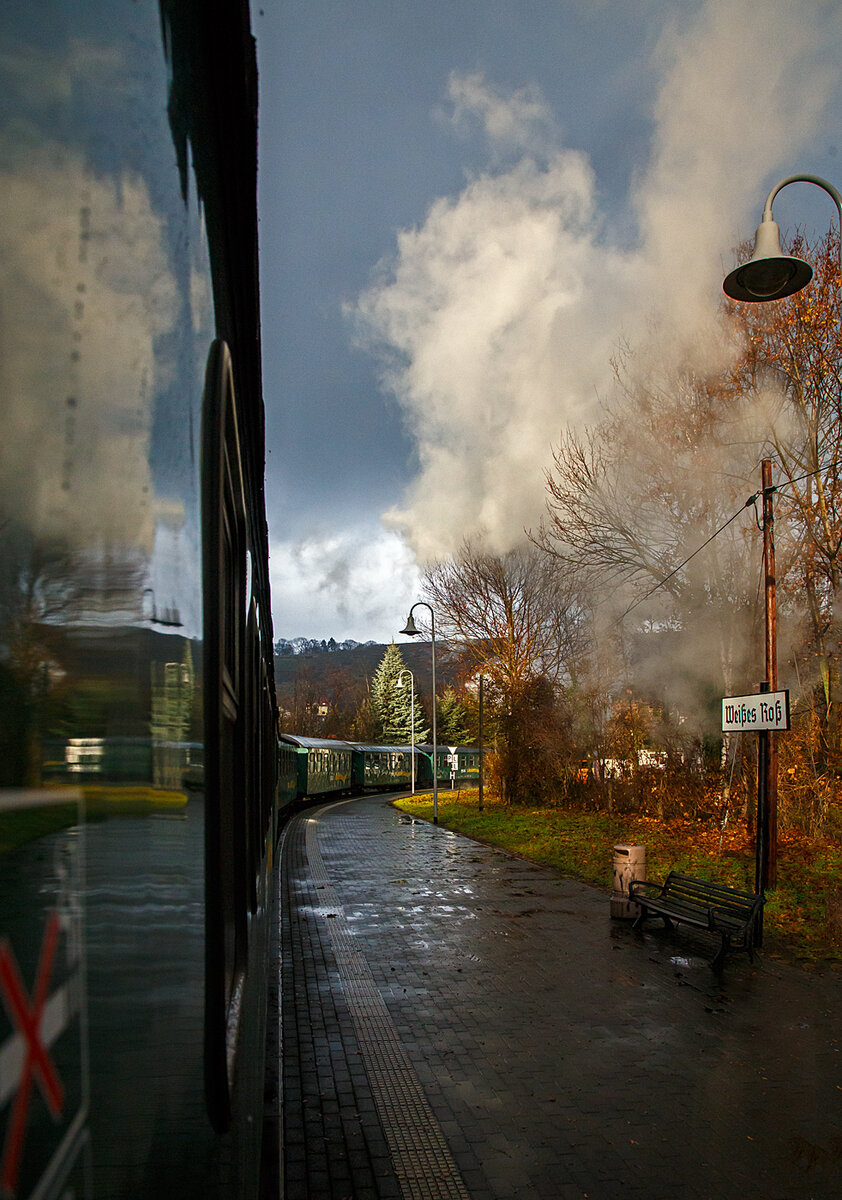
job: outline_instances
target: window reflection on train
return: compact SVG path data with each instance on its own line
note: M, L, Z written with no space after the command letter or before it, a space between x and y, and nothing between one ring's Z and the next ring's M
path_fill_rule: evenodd
M201 658L200 642L194 647L188 639L161 635L148 630L124 631L122 654L133 640L149 643L148 647L137 646L136 658L148 668L148 679L136 687L134 697L127 686L123 699L125 728L148 729L147 736L110 734L106 731L114 724L102 706L97 710L97 681L83 682L66 692L65 709L69 714L62 723L70 728L66 737L56 737L56 723L46 725L41 743L41 778L44 783L67 782L86 785L88 797L96 796L96 785L132 789L135 801L141 799L144 782L152 786L147 798L150 802L165 803L164 791L179 793L174 799L183 800L182 790L201 790L204 780L204 749L200 702L201 678L197 678L194 661ZM113 699L113 691L102 697ZM113 665L116 676L119 661Z
M4 206L0 232L0 1172L0 1194L18 1198L255 1197L261 1168L267 992L272 978L269 937L277 831L274 683L265 513L256 196L256 75L248 0L147 0L115 5L109 0L9 0L0 7L0 181Z

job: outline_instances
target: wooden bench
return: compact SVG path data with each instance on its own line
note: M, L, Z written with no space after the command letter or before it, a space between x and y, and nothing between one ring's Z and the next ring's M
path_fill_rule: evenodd
M711 964L716 971L720 968L727 952L734 948L746 949L752 961L759 917L762 913L763 897L713 882L699 879L673 871L662 884L633 879L629 885L629 898L640 906L640 913L632 927L637 930L650 915L661 916L667 928L672 929L674 923L684 923L720 935L721 945Z

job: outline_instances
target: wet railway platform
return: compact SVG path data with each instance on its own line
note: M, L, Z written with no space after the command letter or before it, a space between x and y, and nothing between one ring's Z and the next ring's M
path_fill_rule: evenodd
M328 804L294 817L283 840L282 962L283 1096L282 1165L284 1198L548 1198L562 1200L817 1200L842 1196L842 973L732 954L719 979L709 970L713 944L690 933L632 932L629 924L609 919L609 895L400 813L379 797Z

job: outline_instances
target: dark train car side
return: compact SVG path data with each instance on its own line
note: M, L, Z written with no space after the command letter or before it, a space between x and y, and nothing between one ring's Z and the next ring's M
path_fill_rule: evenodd
M280 738L281 745L290 748L295 755L296 793L298 799L312 799L324 796L350 794L353 787L353 769L354 751L351 744L337 740L282 734Z
M462 785L476 786L479 780L480 752L478 746L465 746L438 744L436 748L436 778L439 783L457 787ZM427 758L432 770L433 750L432 744L424 744L419 748Z
M0 440L0 1140L0 1191L5 1197L243 1200L257 1195L261 1140L269 918L279 803L288 799L289 778L278 770L266 525L257 266L255 61L247 0L85 0L11 0L0 10L3 215L0 260L3 434Z
M431 786L432 782L431 760L418 748L413 749L410 745L394 745L388 746L353 743L355 754L354 781L356 790L408 790L413 783L413 752L415 760L414 780L416 786L421 788Z
M279 743L296 755L296 797L298 801L318 799L332 795L359 795L367 791L401 791L411 789L413 749L410 745L384 745L342 742L338 740L282 734ZM441 745L436 747L437 782L453 786L476 786L479 780L480 751L478 747ZM433 746L425 744L414 747L416 789L429 789L432 785Z

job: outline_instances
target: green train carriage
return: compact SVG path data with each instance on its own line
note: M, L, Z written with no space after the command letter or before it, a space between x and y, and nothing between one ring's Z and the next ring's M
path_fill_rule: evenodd
M355 752L353 781L355 790L373 789L386 790L410 790L413 778L412 762L414 748L410 745L375 745L352 743ZM414 751L415 757L415 780L416 788L430 787L432 783L430 760L417 746Z
M468 746L448 745L439 743L436 747L436 778L439 785L444 784L455 788L478 786L480 769L480 751L478 746ZM433 749L432 744L425 744L418 747L425 755L432 767ZM489 752L484 749L483 756Z
M351 744L333 739L324 739L288 734L281 734L280 744L291 746L296 753L296 791L298 798L309 798L325 795L350 793L353 786L353 764L354 750Z

